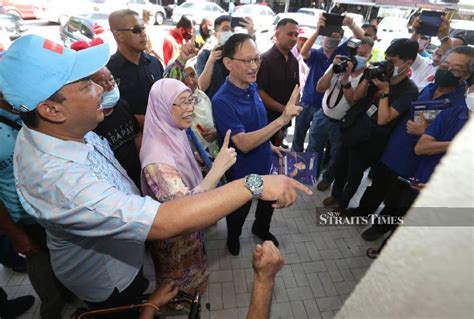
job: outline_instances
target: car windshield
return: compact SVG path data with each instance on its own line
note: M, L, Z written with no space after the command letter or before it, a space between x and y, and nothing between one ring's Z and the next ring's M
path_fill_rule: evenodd
M194 6L194 5L193 3L185 2L187 3L184 3L179 7L184 8L190 8Z

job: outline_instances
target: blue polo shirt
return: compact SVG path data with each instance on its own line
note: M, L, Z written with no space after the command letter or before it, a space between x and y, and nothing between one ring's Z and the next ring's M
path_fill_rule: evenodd
M263 103L259 95L257 84L253 83L246 89L239 88L230 82L228 77L225 82L213 97L212 102L213 115L220 143L221 145L228 128L232 131L231 136L244 132L252 132L261 129L267 125L267 114ZM231 141L230 146L236 148L237 156L237 162L226 172L226 178L230 181L238 179L252 173L260 174L264 175L270 173L271 157L271 147L270 142L265 142L247 153L241 152Z
M311 53L309 59L304 61L309 67L309 73L305 85L301 102L301 106L306 107L314 107L318 109L322 107L322 100L325 92L319 94L316 90L316 86L319 79L323 76L325 72L332 63L336 55L349 55L349 52L346 41L336 49L334 53L328 58L325 55L322 47L318 49L311 49Z
M469 110L465 104L456 106L443 110L433 121L426 130L424 134L429 135L439 142L452 141L454 138L465 125L469 118ZM431 176L435 168L445 153L426 156L420 156L417 169L414 175L421 183L427 183Z
M26 224L36 223L36 220L25 212L20 202L16 191L15 180L13 170L13 153L18 132L17 130L6 124L0 122L0 141L1 145L0 152L0 200L5 206L7 210L14 222L18 222L21 221ZM19 116L1 109L0 110L0 115L21 125L21 122Z
M389 139L381 159L382 163L402 177L407 178L413 177L418 164L419 158L414 151L415 146L418 141L419 137L408 133L406 127L407 123L411 118L411 112L407 112L397 123ZM435 91L438 86L432 82L424 88L419 95L417 101L436 100L440 100L449 99L451 102L450 106L458 106L465 105L465 99L464 95L465 87L464 85L459 86L455 91L441 96L436 99L432 98Z

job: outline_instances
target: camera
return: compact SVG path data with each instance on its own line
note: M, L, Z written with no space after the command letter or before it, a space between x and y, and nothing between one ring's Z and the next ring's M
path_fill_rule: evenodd
M337 63L333 65L333 72L336 74L341 73L345 71L348 65L348 63L350 60L353 64L358 62L355 61L357 60L350 58L352 57L345 56L341 56L340 58L340 62ZM355 68L355 65L354 66Z
M349 56L341 56L340 61L340 62L333 65L333 72L337 74L340 73L344 72L347 68L349 60L353 65L353 70L355 69L357 65L357 61L355 58L356 53L361 44L361 41L357 39L351 38L348 42L347 44L349 52Z
M392 77L394 69L394 66L392 62L388 61L380 61L382 62L377 62L372 64L368 66L364 72L363 77L368 80L377 79L381 81L387 81Z

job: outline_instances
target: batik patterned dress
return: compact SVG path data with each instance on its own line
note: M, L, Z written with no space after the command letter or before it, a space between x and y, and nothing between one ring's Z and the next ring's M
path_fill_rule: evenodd
M198 289L202 295L207 287L208 270L207 269L207 258L204 243L204 235L202 231L198 231L190 234L178 236L168 240L156 241L151 242L151 252L155 267L157 286L165 282L173 280L180 289L193 295ZM152 196L162 203L176 198L199 193L204 191L200 186L190 189L184 183L180 173L171 165L154 163L144 167L143 174L146 184L145 194Z

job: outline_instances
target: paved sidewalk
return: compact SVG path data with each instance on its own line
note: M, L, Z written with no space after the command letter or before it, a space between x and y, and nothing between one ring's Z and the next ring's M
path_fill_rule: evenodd
M368 243L360 238L361 226L318 226L315 221L318 214L329 211L321 206L322 201L330 192L316 192L311 196L301 195L295 205L290 208L275 211L271 227L272 232L280 241L280 250L284 257L286 264L277 276L274 290L271 313L271 318L291 318L300 319L333 318L351 292L367 270L371 260L365 256L366 248L379 246L380 242ZM206 245L209 258L210 275L208 292L203 296L202 319L230 319L245 318L250 301L253 278L251 259L252 251L259 240L250 231L255 216L252 210L245 224L241 241L241 254L235 257L230 255L225 247L226 235L226 223L223 219L206 231ZM0 265L0 286L4 287L10 298L26 294L35 294L26 275L14 273ZM154 287L153 269L151 259L147 258L144 273L151 281L150 290ZM32 309L20 318L40 318L38 299ZM69 304L64 311L64 319L68 317L76 308ZM355 197L359 198L368 181L364 179L363 185ZM205 302L211 302L211 311L206 310ZM187 318L187 316L173 316L173 318Z

